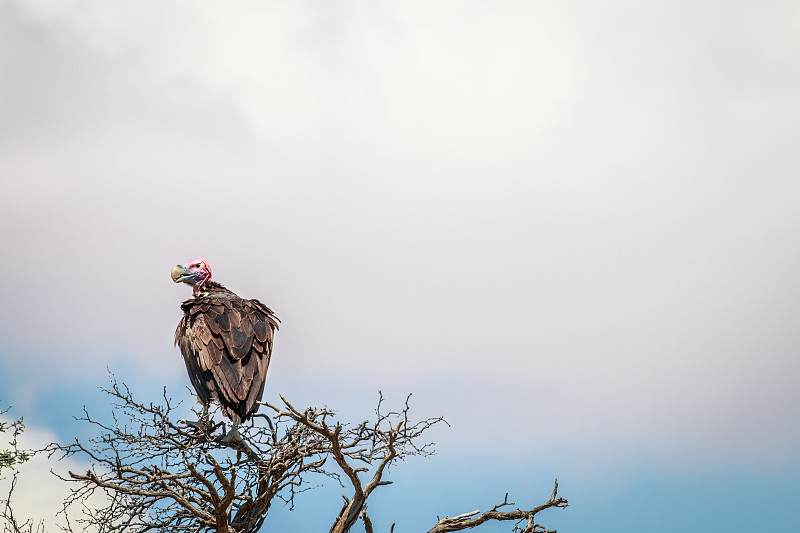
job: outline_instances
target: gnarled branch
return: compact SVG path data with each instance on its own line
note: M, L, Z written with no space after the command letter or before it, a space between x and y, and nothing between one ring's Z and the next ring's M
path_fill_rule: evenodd
M517 509L510 511L500 511L502 507L517 505L509 501L507 492L503 501L492 508L482 513L478 510L452 517L441 518L428 533L444 533L474 528L484 523L492 520L499 521L515 521L514 533L531 533L535 532L548 533L556 533L535 523L535 514L552 507L564 508L569 505L566 499L557 497L558 483L556 478L550 499L546 502L527 511ZM524 527L520 524L524 523Z

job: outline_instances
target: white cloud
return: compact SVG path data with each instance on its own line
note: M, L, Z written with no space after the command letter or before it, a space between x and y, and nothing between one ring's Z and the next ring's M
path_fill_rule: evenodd
M625 3L467 3L295 3L286 6L199 2L139 2L126 11L98 2L16 2L9 38L16 103L2 109L13 131L2 159L4 176L0 233L5 247L0 322L7 349L68 373L104 372L108 358L125 357L160 379L184 371L170 340L185 288L169 284L170 265L202 254L221 281L274 307L283 319L272 374L280 383L341 382L354 372L362 387L419 390L453 419L465 420L497 403L520 407L492 416L503 423L533 413L537 430L569 440L709 456L791 455L798 431L780 420L796 418L798 400L788 376L796 375L798 230L796 135L800 73L791 53L799 43L793 2L757 6L657 2L633 7ZM764 439L734 437L743 426ZM560 408L559 415L540 415L541 405ZM521 424L520 441L535 431Z
M28 461L18 465L13 469L4 469L0 478L0 496L4 501L7 497L16 473L16 482L11 499L11 507L15 519L20 525L30 520L35 531L39 524L44 524L45 530L50 531L65 523L64 517L61 513L64 499L69 495L69 484L58 479L53 472L66 476L68 471L80 472L87 470L85 464L71 457L59 461L55 458L49 458L44 454L36 454ZM42 449L57 439L54 433L43 427L27 425L24 431L19 437L18 446L20 450L33 450ZM69 515L71 522L78 516L72 508ZM6 415L3 420L9 420Z

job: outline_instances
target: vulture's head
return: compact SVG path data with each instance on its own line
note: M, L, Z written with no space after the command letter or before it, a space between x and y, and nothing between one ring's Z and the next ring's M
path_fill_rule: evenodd
M193 293L197 294L202 285L206 282L211 279L211 270L207 263L202 259L196 259L185 264L177 265L172 268L171 275L172 279L176 283L182 282L193 286Z

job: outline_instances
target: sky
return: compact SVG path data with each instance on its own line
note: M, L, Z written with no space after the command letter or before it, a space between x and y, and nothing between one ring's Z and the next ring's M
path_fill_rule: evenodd
M189 288L171 283L170 267L200 256L209 262L217 279L244 297L260 299L281 318L265 394L269 402L284 394L298 405L329 405L356 422L369 415L380 392L400 405L409 392L418 418L444 415L452 427L435 429L438 455L397 465L395 483L371 506L377 528L425 532L438 516L490 508L504 497L533 507L549 496L555 476L571 507L541 516L542 523L563 531L797 531L800 527L800 327L800 154L800 5L793 1L435 1L304 1L279 3L146 0L126 5L90 0L0 0L0 401L25 418L31 441L69 440L87 430L72 419L82 408L108 409L101 392L109 370L144 397L156 399L163 387L188 398L184 364L171 339ZM298 532L329 527L329 513L276 511L265 525ZM339 508L339 488L309 494L305 509ZM19 508L45 518L49 510L20 485ZM48 479L50 465L30 465L30 487Z

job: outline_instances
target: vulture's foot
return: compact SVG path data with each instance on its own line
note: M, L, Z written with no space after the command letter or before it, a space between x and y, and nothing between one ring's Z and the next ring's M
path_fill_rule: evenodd
M243 442L243 439L235 424L228 433L223 437L222 442L226 443L230 443Z
M192 421L184 419L179 420L178 422L188 426L193 427L197 430L205 433L209 432L212 428L211 420L206 417L201 417L200 420Z
M210 418L208 413L209 409L207 405L204 405L201 415L199 420L195 421L191 421L184 419L179 420L178 422L194 428L201 432L209 432L212 428L212 422Z

